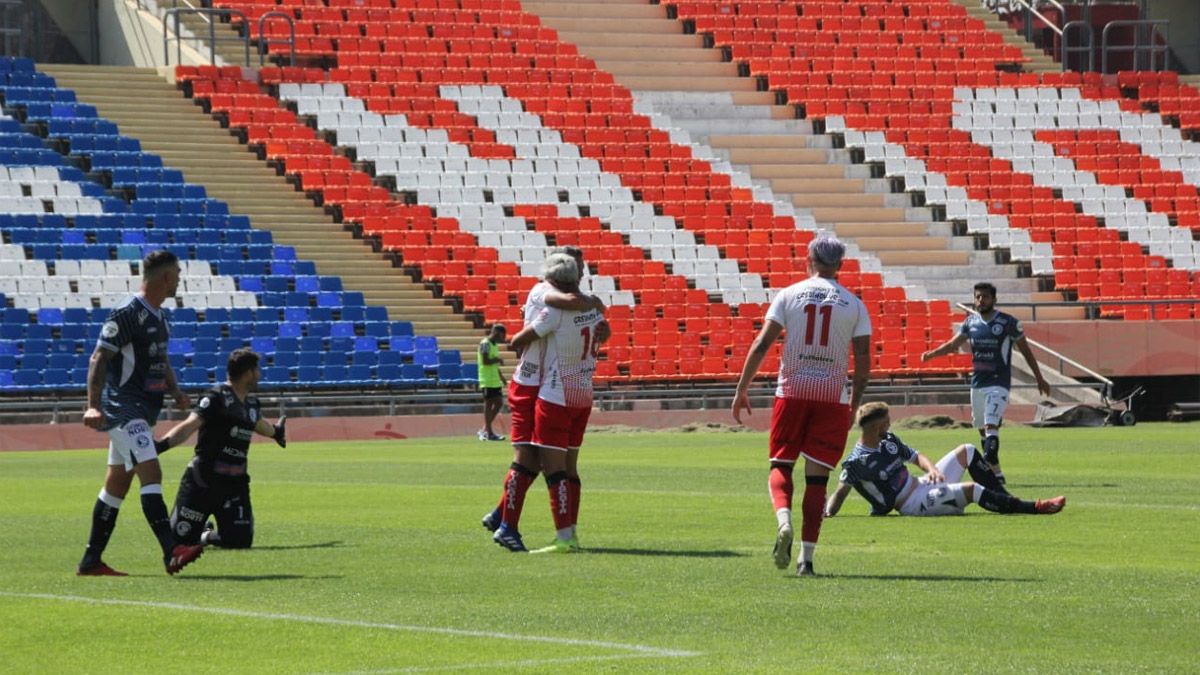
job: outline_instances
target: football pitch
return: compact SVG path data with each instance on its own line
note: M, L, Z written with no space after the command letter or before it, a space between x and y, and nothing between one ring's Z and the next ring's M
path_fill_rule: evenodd
M798 578L774 568L770 555L775 525L767 488L764 433L592 433L581 454L583 489L578 555L513 555L492 543L478 519L495 504L511 453L508 445L465 438L304 444L280 450L268 441L255 443L250 462L256 525L254 550L211 550L175 578L166 576L134 490L128 497L105 559L128 578L76 578L73 571L82 552L106 454L100 451L0 453L0 672L278 672L282 673L575 672L1196 672L1200 625L1200 424L1143 424L1133 428L1005 430L1002 456L1012 492L1027 499L1066 494L1068 508L1056 516L998 516L970 506L966 516L933 519L868 517L866 503L852 494L840 515L826 521L816 559L817 578ZM530 492L521 528L530 547L548 544L553 536L545 484L539 479ZM904 440L934 459L975 434L972 430L898 431ZM191 450L179 447L163 457L168 505Z

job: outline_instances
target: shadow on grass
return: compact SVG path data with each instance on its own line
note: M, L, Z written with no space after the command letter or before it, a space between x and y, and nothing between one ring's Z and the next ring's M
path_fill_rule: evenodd
M581 550L580 553L589 554L618 555L674 557L705 558L724 558L745 557L749 554L723 550L668 550L621 548L598 548L588 547Z
M887 581L922 581L975 582L994 583L998 582L1027 583L1041 582L1039 579L1010 577L976 576L962 576L934 574L844 574L821 572L817 578L850 579L876 580Z
M277 545L254 546L249 549L224 549L217 547L220 550L225 550L234 551L238 550L247 551L257 551L255 550L268 551L301 550L306 549L320 549L345 547L346 545L342 540L305 544Z
M1013 491L1022 491L1028 489L1061 489L1068 488L1091 489L1115 489L1121 487L1117 484L1109 483L1029 483L1019 482L1008 485L1009 489Z
M182 574L176 578L181 581L222 581L245 582L278 581L328 579L343 579L342 575L314 575L280 574L244 575L194 575Z

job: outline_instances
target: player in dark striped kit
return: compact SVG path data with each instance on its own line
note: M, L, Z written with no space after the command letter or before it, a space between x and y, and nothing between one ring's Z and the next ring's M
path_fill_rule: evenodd
M102 556L115 526L116 520L135 473L139 477L142 510L160 545L167 574L174 574L199 556L203 547L178 544L172 534L162 490L162 474L151 432L168 393L180 409L188 409L189 397L180 390L168 358L169 325L162 303L175 294L180 274L178 259L169 251L154 251L141 262L143 280L141 291L113 309L103 326L88 367L88 406L82 419L85 426L107 432L110 440L106 479L93 508L91 531L87 547L76 573L81 576L126 576L103 563Z

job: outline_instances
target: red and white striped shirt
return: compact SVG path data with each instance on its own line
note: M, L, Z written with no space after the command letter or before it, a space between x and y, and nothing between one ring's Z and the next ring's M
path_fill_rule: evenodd
M786 333L776 393L778 398L848 403L847 378L851 338L871 335L871 323L864 304L853 293L833 280L820 277L812 277L781 290L772 303L765 318L783 326Z
M593 378L600 346L595 339L597 327L604 321L604 316L597 310L580 311L560 310L545 306L530 325L546 344L544 368L539 397L548 402L571 408L591 407L593 397Z

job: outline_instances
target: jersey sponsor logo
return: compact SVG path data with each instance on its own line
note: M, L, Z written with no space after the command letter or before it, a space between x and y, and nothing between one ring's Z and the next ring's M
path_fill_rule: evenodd
M198 404L198 408L203 409L207 409L211 404L211 397L206 396L202 398Z
M894 442L888 441L883 441L881 445L883 449L887 451L890 454L897 454L899 450L897 446Z
M140 310L138 314L138 321L139 325L144 325L149 315L148 311L144 310Z
M205 514L194 509L184 506L179 506L179 514L184 518L191 520L199 521L205 519Z
M147 423L140 421L133 421L125 426L124 429L127 434L131 436L146 434L149 432L149 427Z
M992 334L998 336L1002 334L1004 330L1004 326L998 323L991 326L991 330Z
M243 458L247 458L247 453L239 449L226 446L222 449L222 453L234 457Z
M253 430L241 428L241 427L234 426L230 428L229 436L241 440L251 440L253 436Z
M111 339L115 337L119 334L119 325L114 321L108 321L103 324L101 331L101 337L105 339Z

